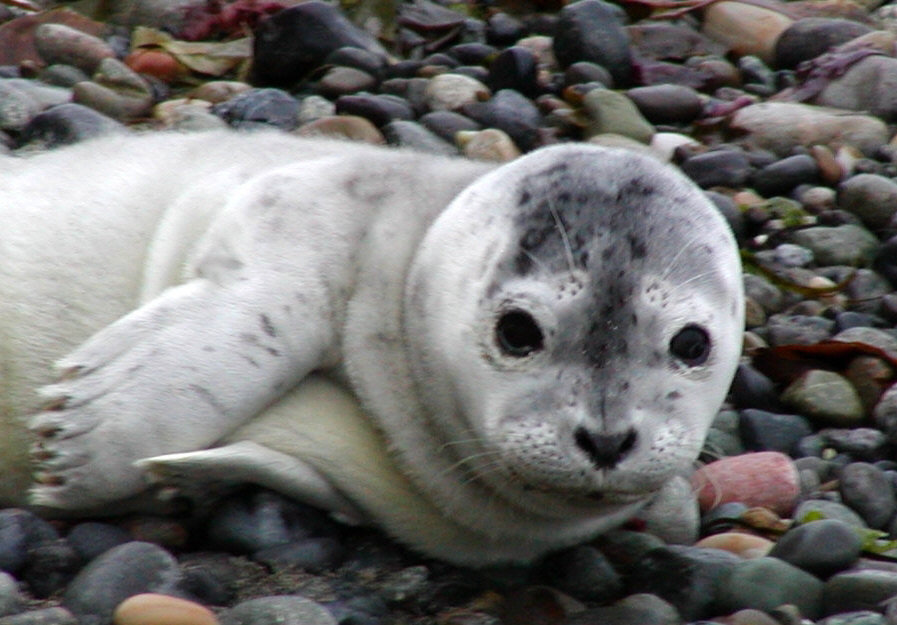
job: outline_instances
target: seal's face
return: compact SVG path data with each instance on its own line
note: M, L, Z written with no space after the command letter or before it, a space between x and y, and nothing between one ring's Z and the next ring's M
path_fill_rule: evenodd
M413 270L409 281L412 305L405 318L420 341L410 345L417 378L428 401L428 416L454 456L456 470L526 508L559 515L572 506L625 504L644 499L695 460L710 423L726 393L740 352L743 303L736 247L724 221L700 191L666 167L629 153L601 150L574 153L554 147L555 158L516 162L517 177L503 170L503 186L477 183L455 201L449 211L469 213L463 218L435 224L415 264L427 264L428 280Z

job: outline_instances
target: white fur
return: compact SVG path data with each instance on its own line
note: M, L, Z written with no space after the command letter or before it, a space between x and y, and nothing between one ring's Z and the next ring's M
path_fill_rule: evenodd
M203 483L252 481L350 517L371 519L401 540L429 554L469 565L529 558L620 524L693 460L735 367L740 335L740 273L731 234L700 193L667 168L649 159L586 146L547 149L487 175L490 165L336 142L300 140L273 133L245 135L217 133L106 138L24 160L0 161L0 395L4 500L21 503L29 467L21 452L24 418L39 410L38 387L47 405L31 422L39 464L31 502L74 511L94 510L138 494L146 487L146 468L186 491L203 492ZM606 427L631 426L640 432L639 447L615 468L596 470L572 442L571 429L592 419L574 391L586 384L587 370L543 355L509 361L492 340L496 312L518 297L550 331L556 310L581 310L587 294L575 274L502 281L496 295L487 293L496 262L517 244L514 223L518 185L547 165L585 155L612 181L633 169L661 179L662 192L687 196L686 207L707 223L698 241L715 246L724 286L684 286L681 276L660 276L665 306L637 302L661 328L662 347L685 321L705 324L715 333L713 359L695 370L642 367L634 357L621 358L619 376L647 387L686 395L674 417L655 415L651 402L635 402ZM565 398L566 407L508 422L517 406L543 393ZM335 383L307 375L327 371ZM55 382L49 366L55 362L62 376ZM678 272L693 278L701 267ZM694 241L671 241L674 250Z

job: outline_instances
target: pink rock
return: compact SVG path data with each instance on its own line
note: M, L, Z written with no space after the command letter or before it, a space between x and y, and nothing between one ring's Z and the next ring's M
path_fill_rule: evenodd
M744 559L751 559L766 556L774 545L772 541L757 535L740 532L727 532L708 536L695 543L694 547L713 548L728 551Z
M723 503L735 501L741 502L750 507L765 507L782 516L789 516L800 493L800 488L798 471L788 456L778 452L757 452L723 458L709 464L696 471L692 478L692 483L697 493L701 510L705 512Z

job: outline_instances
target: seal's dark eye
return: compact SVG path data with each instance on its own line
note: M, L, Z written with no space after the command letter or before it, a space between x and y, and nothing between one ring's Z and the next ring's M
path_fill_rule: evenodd
M688 325L679 331L670 341L670 352L677 358L690 366L697 366L703 364L709 356L711 344L710 337L704 329L698 326Z
M543 334L536 322L530 314L519 310L503 313L497 322L495 331L497 344L505 354L515 357L524 357L543 348Z

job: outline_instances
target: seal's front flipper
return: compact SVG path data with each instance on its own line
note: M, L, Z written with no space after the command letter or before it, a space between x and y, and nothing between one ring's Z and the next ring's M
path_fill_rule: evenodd
M172 489L174 494L202 504L208 501L211 495L225 492L240 484L254 484L268 488L291 498L331 512L343 522L361 522L365 516L313 467L297 458L249 441L242 441L225 446L200 451L165 455L141 460L136 463L137 467L145 471L150 480L165 489Z
M292 310L306 320L299 324L271 300L277 292L251 278L223 284L200 278L171 289L98 333L58 364L63 372L60 381L41 390L47 400L46 408L29 424L36 437L33 453L37 466L31 504L64 509L85 509L134 495L147 486L135 462L146 457L208 448L286 391L319 362L323 347L315 337L324 334L314 320L296 307Z

